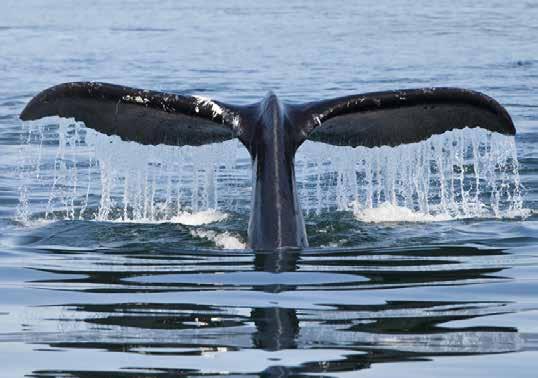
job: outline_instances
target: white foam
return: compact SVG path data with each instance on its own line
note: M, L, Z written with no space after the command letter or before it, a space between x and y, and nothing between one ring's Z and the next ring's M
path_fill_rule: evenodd
M182 212L178 215L171 218L170 221L172 223L177 223L190 226L195 226L204 225L208 224L222 221L228 218L228 214L211 209L207 210L193 213L189 212Z
M126 218L107 219L106 222L119 223L149 224L160 224L171 223L180 224L188 226L200 226L222 221L228 218L229 214L211 209L197 212L182 211L178 213L179 214L168 219L163 219L157 220L153 219L141 218L134 219ZM50 220L45 220L41 221L34 221L34 223L41 222L53 222ZM66 220L70 220L67 217Z
M18 219L19 222L22 227L35 229L47 226L53 223L55 221L48 219L38 218L40 219Z
M384 202L375 208L358 209L353 212L356 219L363 222L372 223L397 222L435 222L451 220L455 218L447 214L441 214L433 215L414 210L404 207L392 204L388 202Z
M215 243L216 246L225 249L245 249L246 244L237 237L228 232L219 233L215 231L211 230L191 230L191 235L195 237L207 239Z
M511 219L526 219L534 213L532 210L525 208L509 210L500 214L496 217L489 213L485 208L481 211L477 210L471 214L465 214L451 215L447 213L441 212L426 213L413 210L409 208L392 204L388 202L384 202L377 207L369 208L355 208L353 212L354 217L361 222L372 223L410 222L439 222L462 219L477 218L481 217L486 218Z

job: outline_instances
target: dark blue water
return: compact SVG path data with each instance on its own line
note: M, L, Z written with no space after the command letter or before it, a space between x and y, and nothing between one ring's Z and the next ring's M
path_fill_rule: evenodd
M5 1L0 7L0 377L154 377L231 375L236 376L340 376L535 377L538 353L538 75L538 7L532 2L451 1L295 2L256 3L243 1L193 3L162 1L75 2ZM436 222L363 222L344 210L307 215L307 226L312 248L306 251L275 253L220 249L216 235L234 235L235 241L244 241L248 214L235 208L226 209L227 220L202 227L178 223L104 222L89 219L44 221L44 208L30 204L27 223L17 217L21 195L20 162L26 135L17 117L28 100L39 91L57 83L78 80L96 80L181 93L201 94L233 103L256 101L270 89L286 100L307 101L375 90L429 86L459 86L482 91L498 99L511 113L518 131L516 139L526 216L503 219L482 217ZM98 187L90 191L91 205L98 206L100 192ZM27 183L48 181L47 177L25 177ZM30 192L40 200L47 203L46 192ZM43 165L54 163L54 155L44 154Z

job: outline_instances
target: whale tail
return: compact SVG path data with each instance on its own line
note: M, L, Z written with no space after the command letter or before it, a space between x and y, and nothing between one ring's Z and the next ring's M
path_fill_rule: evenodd
M302 127L298 142L299 145L307 139L341 146L363 147L394 146L422 141L436 134L441 134L449 130L478 127L503 134L514 135L516 131L508 112L495 100L479 92L456 88L429 88L366 93L295 106L295 113L304 119L300 123Z
M190 145L194 146L223 141L241 136L241 130L239 126L239 115L233 106L198 96L188 96L145 90L98 82L72 82L58 85L42 91L30 101L20 115L21 120L33 120L49 116L58 116L84 122L86 126L108 135L117 135L123 140L148 145L164 144L176 146Z
M180 95L94 82L76 82L57 85L41 92L31 100L20 115L21 120L33 120L49 116L60 116L84 122L86 126L108 135L117 135L124 140L149 145L164 144L178 146L190 145L194 146L223 141L237 137L249 148L257 134L251 127L258 110L256 104L244 106L231 105L201 97ZM287 108L296 129L294 142L297 147L307 139L335 145L375 147L384 145L393 146L424 140L435 134L458 128L479 127L504 134L515 135L515 128L507 111L493 99L481 93L457 88L429 88L368 93L297 105L288 103Z
M73 118L100 132L142 144L199 145L223 141L237 137L251 153L253 171L252 208L248 231L250 248L259 249L302 248L308 245L304 222L296 190L294 167L294 155L301 144L307 139L336 145L373 147L417 142L452 129L478 126L496 132L513 135L515 128L506 110L494 100L480 93L455 88L441 88L370 93L302 104L283 104L270 92L262 102L243 106L237 106L198 97L169 94L100 83L68 83L47 89L32 99L20 115L22 120L32 120L48 116L57 116Z

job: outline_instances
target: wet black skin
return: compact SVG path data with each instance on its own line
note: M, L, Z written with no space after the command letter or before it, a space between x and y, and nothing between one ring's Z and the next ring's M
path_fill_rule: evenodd
M269 93L259 105L257 116L251 126L252 137L247 146L252 158L252 166L253 184L251 213L248 231L249 244L257 249L270 249L303 248L308 246L307 237L302 212L297 194L296 187L294 164L294 157L298 147L297 129L294 125L286 106L279 101L276 95Z
M498 133L514 135L516 130L508 113L497 101L482 93L458 88L428 88L366 93L300 104L284 104L270 91L261 102L240 106L188 96L126 87L107 83L77 82L57 85L41 92L30 101L20 115L21 120L33 120L49 116L73 118L98 131L108 135L117 135L125 140L148 145L164 144L176 146L210 144L238 138L249 151L252 158L253 181L252 206L248 232L248 247L257 250L273 250L300 249L308 246L303 217L297 195L294 167L294 155L306 139L340 146L365 147L392 146L418 142L453 129L480 127Z

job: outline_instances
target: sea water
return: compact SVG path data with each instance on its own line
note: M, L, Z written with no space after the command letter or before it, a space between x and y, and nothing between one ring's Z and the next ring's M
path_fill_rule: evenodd
M0 7L0 377L193 377L197 376L474 377L535 377L538 345L538 132L538 52L536 43L538 8L532 1L301 1L250 2L239 0L189 3L168 1L6 1ZM508 109L517 130L515 138L475 129L456 130L419 143L390 148L345 148L305 142L296 155L296 180L311 248L300 251L264 252L245 249L251 198L251 162L247 151L235 141L201 147L140 146L94 132L68 119L50 118L23 124L17 117L29 100L40 91L58 83L88 79L215 99L240 106L259 101L270 89L286 102L301 103L373 91L438 86L464 87L487 93Z

